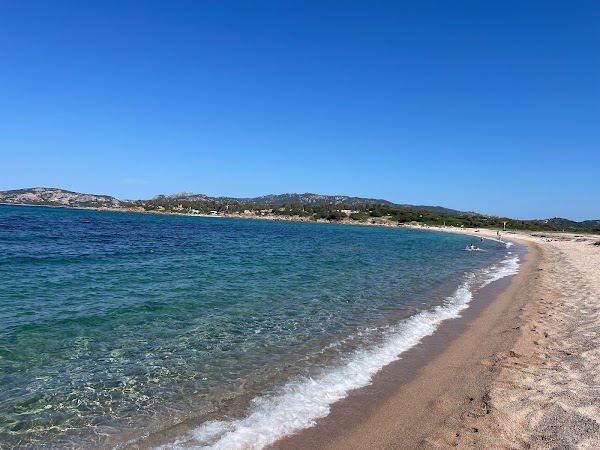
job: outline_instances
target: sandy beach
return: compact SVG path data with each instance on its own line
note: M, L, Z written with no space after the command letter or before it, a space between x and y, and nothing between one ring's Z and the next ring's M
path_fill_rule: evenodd
M518 275L496 290L480 310L472 306L461 324L445 325L436 335L383 371L372 384L333 406L331 414L311 428L277 443L273 448L283 450L307 448L316 449L429 449L456 448L507 449L595 449L600 448L600 341L600 248L598 236L553 235L548 233L502 233L502 238L525 244L528 249ZM495 238L496 231L484 230L474 231L446 230Z

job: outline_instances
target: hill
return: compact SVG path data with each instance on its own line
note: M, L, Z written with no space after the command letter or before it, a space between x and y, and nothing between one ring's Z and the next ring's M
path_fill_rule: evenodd
M226 203L235 203L247 205L262 205L277 206L294 204L313 205L321 204L326 205L344 205L348 206L363 205L382 205L450 214L466 214L463 212L438 206L395 204L389 200L336 195L327 195L308 193L299 194L295 193L278 194L274 194L250 198L222 197L210 197L203 194L185 193L169 195L157 195L151 201L192 201Z
M356 220L366 220L370 217L386 217L390 220L400 222L413 221L434 224L450 223L458 226L462 225L466 227L479 226L501 227L505 221L509 228L536 231L585 231L600 232L600 220L589 220L577 222L562 218L554 218L543 220L519 220L482 215L472 212L464 212L438 206L399 204L394 204L388 200L337 195L332 196L308 193L300 194L292 193L262 196L250 198L215 197L187 192L170 195L158 195L149 200L119 200L111 196L79 193L62 189L38 187L23 189L0 191L0 203L87 208L120 208L124 210L141 210L180 213L195 210L209 213L215 210L226 214L236 211L244 211L247 207L260 206L273 209L273 214L292 216L296 215L326 218L337 220L348 215L340 211L348 207L356 211L349 215Z
M335 205L376 204L393 205L388 200L342 196L334 196L306 193L302 194L290 193L274 195L268 195L250 198L222 197L210 197L203 194L185 193L171 195L157 195L151 200L166 201L212 201L222 203L228 202L251 205L271 205L275 206L287 204L326 204Z
M121 207L121 202L115 198L107 195L84 194L56 188L39 188L32 188L4 191L0 191L0 203L33 205L54 206L79 207Z
M587 230L591 229L600 230L600 220L587 220L580 222L576 222L568 219L560 218L550 218L552 219L540 220L532 220L531 222L542 224L555 227L559 229L568 229L575 230L579 229L583 230Z

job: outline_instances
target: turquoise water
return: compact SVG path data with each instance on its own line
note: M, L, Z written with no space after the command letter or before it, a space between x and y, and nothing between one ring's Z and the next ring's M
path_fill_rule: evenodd
M261 448L277 437L293 431L298 418L326 415L327 405L355 387L366 384L373 373L425 335L432 333L439 321L456 316L480 286L515 271L516 258L508 246L494 241L476 242L483 251L464 251L473 238L461 235L406 229L121 213L0 205L0 448L124 448L128 446L176 448Z

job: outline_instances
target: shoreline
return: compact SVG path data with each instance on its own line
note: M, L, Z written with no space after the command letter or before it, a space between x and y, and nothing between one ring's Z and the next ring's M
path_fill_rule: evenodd
M342 367L333 374L333 378L328 376L311 378L309 383L300 383L307 388L296 389L290 396L287 392L282 396L277 395L274 402L264 403L238 419L227 420L226 431L207 446L207 448L279 448L279 443L275 440L277 436L284 437L285 433L302 432L301 428L309 427L313 417L321 417L324 410L344 403L348 395L365 392L363 387L348 388L346 382L341 380L357 380L358 386L365 386L369 381L359 374L370 373L369 377L381 378L380 373L389 374L383 364L371 372L367 358L362 363L360 359ZM482 301L464 300L465 296L459 287L448 300L450 301L434 313L426 314L424 320L426 334L423 334L423 327L415 330L412 326L407 334L400 333L401 339L390 339L389 344L394 348L403 347L393 353L386 351L382 355L370 354L376 362L382 357L394 365L397 354L402 353L402 364L410 360L415 367L423 360L423 341L426 353L436 351L437 345L447 343L449 334L454 334L462 327L466 326L477 312L507 283L514 268L515 250L513 246L513 256L508 255L504 262L513 264L501 265L493 272L482 272L479 281L484 286L472 292ZM203 437L208 433L214 433L218 437L220 426L217 421L205 428L206 421L193 428L193 433ZM309 411L302 399L308 398L311 406L317 397L325 400L317 402L318 409ZM369 394L361 399L361 404L378 398L368 389ZM398 382L397 377L384 377L386 384L396 386ZM193 448L193 444L185 441L183 445L171 447L167 444L165 448ZM297 448L321 448L317 445L303 442ZM265 415L271 417L274 410L277 419L272 423L263 419ZM159 439L154 446L145 444L142 448L156 448L164 442ZM489 275L503 273L502 278L493 280ZM460 286L470 286L472 282L464 281ZM341 400L336 403L332 401L333 396ZM193 435L189 433L179 433L179 436ZM406 356L414 353L413 360ZM280 425L284 426L288 431L280 429ZM290 411L301 412L300 416ZM355 371L358 367L363 369L359 372ZM299 409L295 409L296 404L300 404ZM318 391L314 392L313 385ZM436 345L429 345L430 341Z
M526 242L528 237L541 237L550 236L558 240L582 237L600 240L600 233L595 232L584 229L577 231L529 231L517 229L501 230L494 228L461 228L451 225L430 225L419 222L410 222L400 223L392 222L385 217L372 217L362 221L346 218L339 220L313 219L297 216L280 215L269 213L248 215L239 213L199 214L179 213L157 210L145 210L141 207L132 208L120 207L81 207L65 205L44 205L13 203L0 203L0 206L28 206L107 212L143 214L209 218L255 220L272 221L340 225L385 227L394 228L405 228L458 233L459 234L470 234L477 237L474 233L479 232L489 238L495 238L495 232L500 231L504 237L517 240L522 239Z
M423 448L424 443L434 431L443 427L445 422L457 408L461 415L471 409L481 407L485 393L483 387L494 372L486 373L484 383L475 380L472 374L482 375L472 367L491 350L497 353L502 352L506 343L516 343L519 331L511 326L513 319L525 302L510 302L512 291L521 289L528 277L524 272L531 272L539 256L534 249L523 246L517 249L521 260L518 274L495 281L479 290L459 318L443 321L434 334L426 337L416 346L401 354L399 359L381 370L373 379L370 385L352 392L349 396L333 405L328 416L318 421L315 426L284 438L267 448L274 450L327 449L408 449ZM500 323L494 323L494 318L499 315L507 318ZM489 343L487 337L494 334L498 335Z
M596 401L600 393L600 338L597 331L600 325L600 236L563 233L531 233L502 231L502 240L514 240L530 248L517 275L495 282L474 298L461 318L443 322L436 332L378 373L369 387L358 389L332 406L332 412L313 427L276 442L268 448L286 450L298 448L326 449L447 448L451 446L485 448L550 448L595 448L600 447L600 409ZM496 230L478 230L405 225L400 227L449 232L471 236L477 245L479 237L496 240ZM350 223L354 225L375 226L368 223Z
M502 234L526 246L528 250L517 273L477 311L478 302L472 302L461 325L450 321L420 345L403 355L400 360L383 369L373 383L332 406L331 413L313 427L278 441L269 448L276 450L293 450L305 448L336 450L478 448L598 448L600 444L600 408L597 403L599 377L585 372L583 368L597 372L600 367L600 339L596 332L600 322L600 248L596 237L571 235L537 236L515 232ZM495 230L469 231L469 235L495 238ZM465 234L462 230L434 230ZM583 337L580 331L583 326L587 332Z

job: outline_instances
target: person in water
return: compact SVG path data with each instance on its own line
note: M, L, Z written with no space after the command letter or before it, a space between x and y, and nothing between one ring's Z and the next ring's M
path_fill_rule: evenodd
M469 247L471 249L469 250L473 250L477 247L475 247L474 244L471 243Z

